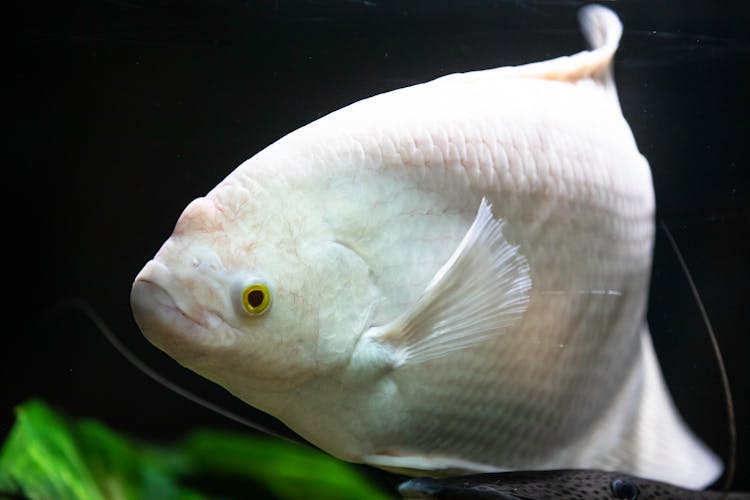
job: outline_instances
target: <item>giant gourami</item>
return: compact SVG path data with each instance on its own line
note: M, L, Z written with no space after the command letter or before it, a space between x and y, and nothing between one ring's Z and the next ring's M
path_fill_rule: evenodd
M696 488L708 485L721 473L721 462L690 432L675 409L662 378L645 320L654 235L654 196L650 171L620 110L611 65L623 29L616 15L604 7L590 6L580 10L580 21L591 50L542 62L447 76L359 101L292 132L247 160L208 193L188 204L168 239L135 279L130 297L136 321L149 340L183 365L217 383L246 402L277 417L310 442L342 459L415 474L433 475L526 469L595 468L619 471Z

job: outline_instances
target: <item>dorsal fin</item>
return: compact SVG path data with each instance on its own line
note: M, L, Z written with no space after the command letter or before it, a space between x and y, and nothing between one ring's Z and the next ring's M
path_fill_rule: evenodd
M600 83L616 100L616 92L612 75L611 62L618 47L622 32L622 25L616 14L609 9L599 5L589 5L579 10L578 17L581 29L591 49L568 56L564 56L548 60L517 66L511 66L446 76L438 79L438 81L461 83L468 83L474 81L485 81L490 79L515 77L522 78L534 78L573 82L585 79L592 79Z

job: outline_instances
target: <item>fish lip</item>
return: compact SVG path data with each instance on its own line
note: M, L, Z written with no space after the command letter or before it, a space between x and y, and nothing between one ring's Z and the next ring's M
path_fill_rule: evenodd
M190 335L206 339L211 339L211 332L224 321L216 314L208 313L205 318L199 318L190 314L178 305L174 297L161 283L169 280L170 273L166 266L155 260L151 260L136 278L132 286L130 297L131 307L135 321L143 333L150 341L158 346L163 343L166 345L172 339Z
M192 333L199 335L203 333L207 333L204 325L197 321L178 307L170 294L156 282L146 279L138 279L134 282L131 292L131 307L135 321L145 336L153 343L159 346L170 337Z
M182 316L187 320L207 330L208 326L207 323L191 316L177 305L169 292L156 282L145 278L141 278L134 283L134 290L136 286L146 286L153 287L157 290L152 291L152 297L158 305L158 307L172 310ZM169 301L158 300L161 298L167 298Z

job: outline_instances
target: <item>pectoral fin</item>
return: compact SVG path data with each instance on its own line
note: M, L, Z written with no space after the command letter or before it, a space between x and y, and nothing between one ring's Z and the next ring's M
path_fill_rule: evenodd
M373 328L366 334L372 339L391 346L394 350L396 365L421 362L441 357L455 350L471 347L487 339L504 333L517 324L527 308L532 283L527 261L516 246L510 244L504 239L502 222L495 219L487 202L483 198L473 224L450 258L439 270L414 305L407 311L389 324Z

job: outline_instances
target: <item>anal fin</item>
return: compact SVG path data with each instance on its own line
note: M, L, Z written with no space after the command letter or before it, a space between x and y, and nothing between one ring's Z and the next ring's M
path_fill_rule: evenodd
M414 476L451 476L471 473L494 472L501 472L505 470L494 466L460 459L448 456L422 455L390 451L386 453L368 455L360 458L364 463L393 472Z

